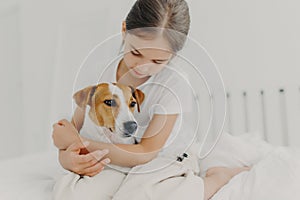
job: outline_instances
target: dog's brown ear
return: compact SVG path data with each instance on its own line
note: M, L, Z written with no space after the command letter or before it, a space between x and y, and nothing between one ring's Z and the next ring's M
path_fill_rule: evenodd
M98 86L90 86L85 88L81 90L80 90L73 95L73 98L78 106L82 108L85 108L87 104L88 105L92 106L91 105L92 97L94 94L97 87Z
M145 95L141 90L137 89L134 91L134 95L133 95L137 102L138 112L140 112L140 106L144 100L145 96Z
M132 96L136 99L137 103L138 112L140 112L140 106L144 100L145 96L145 95L142 91L138 89L134 89L134 87L130 85L128 86L130 87L132 94Z

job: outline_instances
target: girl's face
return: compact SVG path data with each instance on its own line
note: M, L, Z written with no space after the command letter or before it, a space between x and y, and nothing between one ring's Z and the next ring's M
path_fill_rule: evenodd
M124 37L124 58L123 60L128 69L130 74L136 78L144 78L159 73L164 67L171 59L173 54L169 47L168 43L163 37L159 37L151 39L144 39L136 36L132 34L126 34Z

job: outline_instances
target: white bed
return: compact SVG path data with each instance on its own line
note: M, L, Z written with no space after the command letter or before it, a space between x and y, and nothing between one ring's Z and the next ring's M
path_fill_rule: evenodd
M37 199L35 200L42 199L51 199L52 188L56 179L62 175L64 171L60 166L57 159L57 155L56 151L48 151L50 152L39 153L31 155L13 159L1 161L0 168L3 173L0 183L0 199L7 200L28 199Z
M275 147L261 140L257 134L253 133L243 134L237 137L224 133L214 151L207 157L201 161L200 167L203 175L207 168L215 166L226 166L231 167L247 165L253 166L249 172L244 172L236 176L226 185L214 195L213 200L238 200L242 199L257 200L263 200L267 199L278 200L286 199L293 200L298 200L300 197L299 185L300 187L300 148L282 147ZM2 173L0 181L0 199L11 200L42 200L52 199L52 191L55 181L67 172L61 168L57 160L57 151L50 151L0 162L0 170Z

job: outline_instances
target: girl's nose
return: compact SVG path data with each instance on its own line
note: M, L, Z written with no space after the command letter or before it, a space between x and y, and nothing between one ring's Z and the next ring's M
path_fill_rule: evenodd
M146 63L150 62L145 59L139 59L138 61L137 59L136 66L143 66L148 64Z
M147 72L149 68L148 66L147 68L147 64L142 64L144 65L137 65L136 68L139 72L144 73L142 72Z
M151 64L148 60L148 62L146 61L144 62L140 62L136 64L136 67L138 71L143 72L147 72L151 66Z

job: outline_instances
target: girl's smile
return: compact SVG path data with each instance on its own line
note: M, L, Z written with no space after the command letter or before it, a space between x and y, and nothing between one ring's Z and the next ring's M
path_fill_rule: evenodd
M134 68L132 70L136 75L140 76L144 76L146 75L139 72Z

